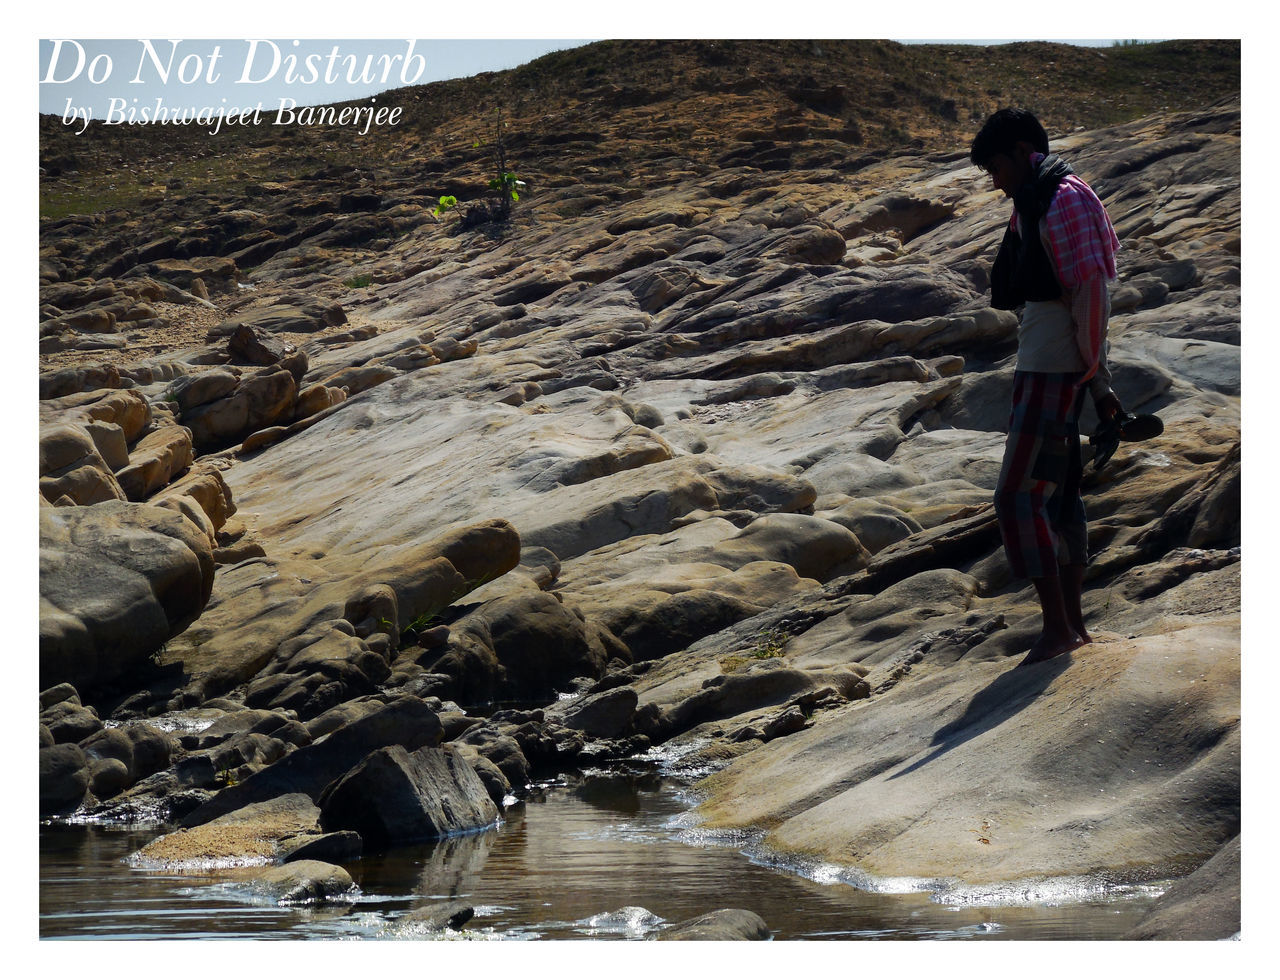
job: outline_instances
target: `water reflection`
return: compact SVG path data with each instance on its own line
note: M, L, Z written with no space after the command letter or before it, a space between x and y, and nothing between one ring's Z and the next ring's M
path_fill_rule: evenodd
M242 884L248 873L177 874L131 869L122 860L161 831L157 828L47 827L41 829L41 933L42 937L129 938L247 937L460 938L457 934L424 936L398 921L415 908L445 901L462 901L476 910L465 935L473 939L642 939L664 924L725 907L747 907L761 915L779 939L1095 939L1118 938L1138 921L1160 893L1156 888L1125 897L1024 907L933 902L927 894L880 894L855 888L838 877L807 876L772 862L741 835L710 836L688 828L681 788L651 771L642 769L564 779L535 788L524 802L509 807L497 829L368 856L347 866L360 890L349 906L283 907L255 902Z

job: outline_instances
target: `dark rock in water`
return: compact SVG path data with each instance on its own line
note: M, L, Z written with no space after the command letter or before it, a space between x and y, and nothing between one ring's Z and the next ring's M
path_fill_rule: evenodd
M71 813L83 802L89 790L91 777L87 756L79 746L74 744L61 744L39 750L39 808L41 818Z
M441 748L427 746L410 753L399 745L376 750L321 797L321 824L326 830L343 829L355 830L370 847L384 847L396 844L443 837L488 826L496 820L499 813L478 775L461 754L448 745Z
M416 931L430 932L441 931L446 929L459 930L474 917L474 908L460 902L439 902L413 909L398 920L398 924Z
M507 777L497 765L478 751L475 747L464 743L455 747L472 767L484 785L490 798L500 810L504 808L504 801L511 792L512 787Z
M513 787L523 787L529 783L530 764L519 742L512 736L499 733L494 726L488 724L471 729L460 740L469 745L474 745L479 754L494 764Z
M267 869L255 879L256 887L273 897L281 904L338 900L351 895L356 888L350 874L338 866L319 861L309 860L293 862Z
M638 696L632 687L619 687L581 698L567 704L560 716L561 723L566 727L576 729L596 738L614 738L626 732L630 726L638 703Z
M359 860L362 855L363 843L359 834L352 831L338 831L307 838L305 842L290 850L285 851L281 856L282 863L301 861L319 861L331 863L342 863Z
M196 826L253 803L269 800L287 793L304 793L314 800L333 781L340 778L376 749L390 745L411 749L438 744L443 730L436 715L420 698L404 696L337 730L322 740L295 750L273 764L253 774L243 781L225 789L212 800L183 819L182 826Z
M705 941L754 940L767 940L772 938L772 934L763 920L756 913L741 909L721 909L665 927L655 938L661 940Z
M1165 893L1142 921L1123 937L1129 940L1218 940L1233 938L1241 930L1241 852L1240 839L1238 835L1220 849L1217 854L1189 876L1177 882Z

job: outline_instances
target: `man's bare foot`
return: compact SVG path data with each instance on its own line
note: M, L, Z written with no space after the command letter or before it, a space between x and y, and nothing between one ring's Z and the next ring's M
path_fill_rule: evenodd
M1033 645L1025 658L1017 666L1022 667L1049 660L1078 648L1089 642L1074 633L1063 635L1052 635L1043 633Z

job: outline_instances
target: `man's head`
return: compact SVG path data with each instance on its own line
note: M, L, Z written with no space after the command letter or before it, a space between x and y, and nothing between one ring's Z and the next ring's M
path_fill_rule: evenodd
M1032 152L1048 154L1048 136L1042 125L1032 113L1023 109L1005 108L991 115L972 142L970 157L972 162L987 172L992 178L994 187L1009 197L1031 177L1033 170L1029 159Z

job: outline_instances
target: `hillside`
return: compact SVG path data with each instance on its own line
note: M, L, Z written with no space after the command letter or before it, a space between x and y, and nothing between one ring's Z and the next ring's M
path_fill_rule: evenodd
M295 127L230 128L213 138L185 127L94 127L78 138L53 117L41 118L41 214L51 217L157 203L165 183L175 177L224 205L252 191L252 182L306 175L324 164L358 166L374 182L431 196L484 187L489 167L486 150L472 145L492 138L494 112L502 111L515 164L538 186L556 186L570 180L605 182L618 173L663 180L662 168L643 165L683 157L698 171L755 157L771 168L856 170L885 152L953 152L966 147L980 121L1001 105L1024 105L1036 110L1052 133L1125 122L1152 112L1195 108L1240 91L1238 41L1178 41L1100 49L1034 42L994 46L903 45L886 41L607 41L548 55L516 70L397 90L393 101L405 109L405 122L393 130L363 137Z

